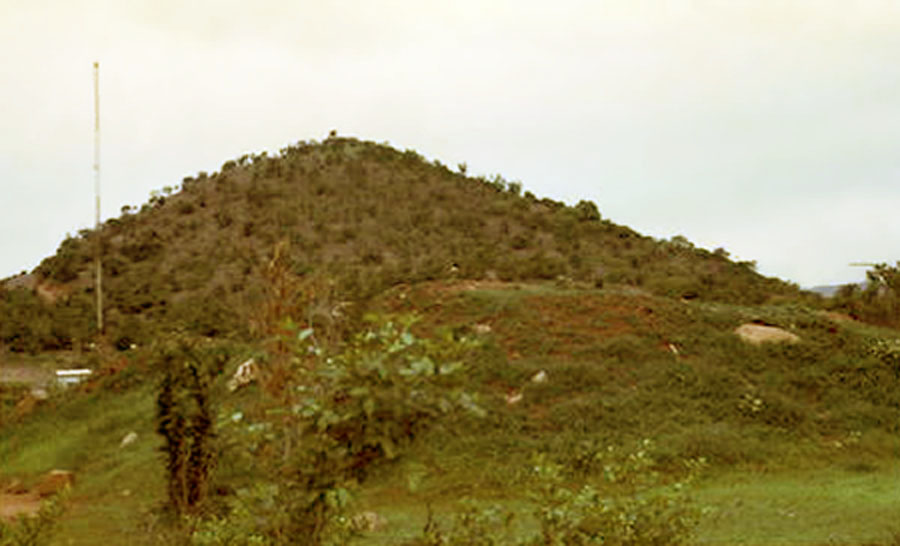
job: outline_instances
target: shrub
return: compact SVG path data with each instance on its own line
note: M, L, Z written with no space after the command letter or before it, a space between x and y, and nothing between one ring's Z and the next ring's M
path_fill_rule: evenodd
M574 208L578 221L582 222L595 221L600 221L601 216L596 204L591 201L585 200L581 200L576 204Z
M466 340L455 340L450 334L436 339L421 339L411 334L412 318L388 319L368 317L369 326L352 338L340 351L331 352L316 344L313 330L286 323L281 333L284 343L295 343L294 357L286 369L268 379L278 383L268 390L278 397L263 404L268 409L245 417L241 412L226 420L231 447L250 464L263 467L270 482L273 504L259 503L253 509L255 518L262 523L255 529L277 543L287 543L293 537L304 536L309 544L343 543L351 529L343 514L355 486L365 480L372 468L397 459L408 444L432 423L461 409L480 412L472 397L457 387L455 376L464 369L462 358L473 344Z
M157 398L156 429L166 442L161 450L165 454L169 503L179 514L196 511L206 498L212 473L216 464L215 450L212 444L215 435L213 402L211 392L211 383L214 376L220 371L216 361L192 347L185 340L178 340L160 349L160 363L164 371Z
M22 516L16 521L12 523L4 523L4 520L0 519L0 546L39 546L48 543L56 531L57 523L64 510L64 504L68 494L64 491L41 504L41 508L34 517Z
M534 514L540 529L537 535L516 537L511 525L515 517L513 512L495 507L479 509L470 503L457 514L451 528L443 531L430 515L421 537L409 542L406 546L475 545L491 546L504 544L557 546L598 544L624 546L684 544L690 539L700 514L685 493L685 487L703 465L703 460L686 461L687 474L682 480L667 484L654 469L654 461L648 456L649 442L645 441L630 453L621 454L614 448L590 448L563 462L555 462L539 456L533 469L533 480L529 485L529 495L535 506ZM577 475L579 484L571 485Z

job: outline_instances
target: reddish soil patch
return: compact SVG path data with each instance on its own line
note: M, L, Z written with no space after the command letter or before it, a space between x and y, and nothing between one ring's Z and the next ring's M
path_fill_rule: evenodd
M423 311L439 323L448 324L478 321L490 327L510 360L517 360L524 355L549 355L566 358L576 353L595 348L599 340L609 339L631 333L645 336L666 330L662 323L670 322L666 307L654 298L641 293L553 292L546 293L528 291L529 284L494 280L458 280L454 281L437 281L395 286L382 297L381 305L391 312ZM466 305L466 301L460 298L462 293L480 290L521 291L520 305L515 312L501 307L488 316ZM660 351L670 351L669 346L660 339Z
M824 316L829 319L835 322L855 322L854 318L847 314L833 311L824 312Z
M39 512L41 505L41 499L36 493L16 494L10 494L0 493L0 518L11 522L20 516L33 516Z

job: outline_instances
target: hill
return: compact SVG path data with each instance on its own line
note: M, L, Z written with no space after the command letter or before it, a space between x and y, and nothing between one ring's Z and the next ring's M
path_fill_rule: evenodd
M208 336L227 335L247 336L249 312L260 299L264 282L261 273L279 246L295 274L318 277L330 289L331 304L364 300L397 283L456 278L513 281L552 279L592 287L608 283L633 286L658 295L737 303L759 303L776 298L798 298L798 287L757 274L751 262L733 263L722 248L713 252L695 247L682 236L659 242L602 217L595 203L583 201L574 206L539 198L497 175L491 178L466 176L464 164L455 172L436 161L429 163L415 151L398 151L386 145L333 136L322 142L302 142L282 149L276 158L261 154L226 161L219 172L186 177L181 184L164 187L139 208L123 207L121 216L106 222L99 231L86 229L64 241L55 255L47 258L30 274L6 280L0 289L0 342L18 351L70 348L94 337L92 263L98 244L102 248L105 284L105 308L110 342L123 347L148 341L158 330L180 327Z
M38 401L25 385L0 385L0 489L20 479L26 490L50 469L72 470L77 478L52 544L95 544L99 535L112 544L286 544L328 527L350 544L522 543L540 529L602 537L601 526L626 524L631 543L680 543L694 530L699 543L886 544L899 507L894 490L900 416L900 339L896 331L823 310L821 298L755 272L751 263L733 263L724 250L700 250L681 237L657 241L602 217L596 204L584 201L572 207L532 195L500 177L474 177L384 145L335 137L285 148L277 157L243 157L154 193L147 204L67 240L33 272L4 281L0 303L1 358L34 379L61 365L94 368L92 380L67 390L48 387L47 400ZM91 264L98 243L106 261L108 341L94 345ZM883 290L866 290L868 300L839 295L834 305L869 305L883 316L896 315L895 301L878 295L900 285L885 266ZM344 536L351 515L370 511L388 519L385 527ZM228 381L241 364L253 361L260 373L246 388L231 389ZM738 335L747 328L781 334L784 341L757 343ZM453 525L468 526L468 539L448 540ZM692 484L699 510L682 495ZM195 478L193 491L177 488Z

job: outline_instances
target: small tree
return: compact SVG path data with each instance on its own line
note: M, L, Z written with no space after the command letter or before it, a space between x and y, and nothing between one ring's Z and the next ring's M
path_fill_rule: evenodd
M576 213L577 219L581 222L599 221L601 217L598 207L594 202L587 200L581 200L574 207Z
M207 495L210 479L216 464L216 458L212 443L215 436L211 389L211 382L217 370L214 362L207 355L199 356L198 351L182 340L161 350L160 361L164 371L157 398L156 430L166 441L161 449L165 455L168 484L169 504L179 513L193 512L200 507Z
M886 264L873 264L871 269L867 271L867 280L865 288L861 289L856 285L845 285L835 294L831 307L842 310L867 321L893 327L900 327L900 261L894 267Z

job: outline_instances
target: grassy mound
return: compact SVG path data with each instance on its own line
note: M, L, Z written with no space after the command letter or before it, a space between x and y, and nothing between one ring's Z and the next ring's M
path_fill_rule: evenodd
M470 357L463 387L474 394L485 415L449 421L418 438L399 460L374 470L360 490L356 507L376 511L390 522L387 528L355 538L360 544L398 544L417 536L427 517L426 504L439 512L454 509L464 497L483 507L498 503L519 513L522 535L535 530L534 501L521 490L536 457L546 457L589 472L597 448L632 445L648 438L655 472L675 473L680 460L704 458L709 464L695 488L695 499L707 509L698 529L698 541L752 543L837 540L845 543L884 540L898 504L881 486L892 477L892 462L900 451L897 370L893 358L897 333L851 321L838 321L819 311L796 306L756 306L673 300L623 285L579 290L553 283L431 282L396 286L371 300L368 310L383 313L416 313L422 317L413 330L425 340L443 333L479 339L479 347ZM160 437L153 435L153 408L159 377L152 356L134 356L88 393L65 392L18 424L1 430L0 454L7 472L27 479L56 466L73 470L80 480L60 529L73 544L92 542L101 528L106 536L129 536L136 529L154 529L145 540L173 540L158 507L166 496ZM250 412L269 396L259 385L229 394L224 386L228 373L249 355L264 359L270 346L230 345L230 361L218 379L219 426L237 411ZM228 457L226 433L215 488L229 496L264 477ZM734 335L735 326L755 320L777 325L799 335L798 343L751 345ZM134 446L119 448L119 441L132 430L141 438ZM764 526L747 523L765 515L771 523ZM800 488L818 488L813 500ZM510 404L510 393L522 394L520 400Z

